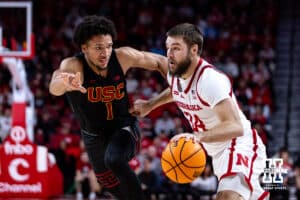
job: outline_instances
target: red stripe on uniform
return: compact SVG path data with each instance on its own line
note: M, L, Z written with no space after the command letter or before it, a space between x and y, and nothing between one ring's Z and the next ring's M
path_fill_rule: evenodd
M233 91L232 85L231 83L231 88L229 93L230 97L232 97Z
M231 98L233 94L233 81L231 77L226 74L223 73L229 80L231 87L230 86L230 91L229 94ZM221 71L220 73L222 73Z
M233 159L233 155L235 148L236 142L236 138L235 138L233 139L232 140L230 150L229 161L227 171L225 174L220 177L220 180L225 177L230 176L236 175L238 173L233 173L232 171Z
M172 76L171 87L171 95L173 91L174 80L174 76Z
M190 81L189 82L188 86L185 90L184 93L187 94L191 87L193 81L197 72L201 65L203 61L201 58L200 58L195 70Z
M253 166L254 162L257 157L257 150L258 146L257 143L257 139L256 130L254 129L252 130L253 142L253 150L254 154L251 161L250 170L249 176L246 178L245 179L247 183L248 184L251 191L252 193L253 189L251 182L251 177L253 173Z
M233 161L233 155L235 148L236 142L236 138L232 139L232 141L230 151L231 151L230 154L228 166L227 173L230 173L232 169Z
M196 87L196 91L198 98L202 104L209 107L210 106L209 103L208 103L202 99L200 95L198 93L198 89L197 88L198 82L205 69L210 68L214 68L210 65L207 65L203 67L200 72L197 80Z
M113 174L112 170L109 170L105 171L106 172L96 174L96 177L98 181L101 185L102 186L106 188L111 188L116 186L120 184L120 183L117 177Z
M233 81L231 77L225 73L215 68L213 68L214 70L224 75L228 78L229 81L231 86L229 94L231 98L232 97L233 91Z
M210 104L203 100L198 94L197 92L197 95L201 103L206 106L210 107Z
M264 191L264 193L262 193L262 194L258 199L258 200L262 200L266 199L266 198L269 194L269 192L268 191Z

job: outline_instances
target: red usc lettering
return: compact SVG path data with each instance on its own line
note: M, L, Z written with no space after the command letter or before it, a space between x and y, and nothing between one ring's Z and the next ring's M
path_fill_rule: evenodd
M241 155L243 154L237 153L237 160L236 165L243 165L247 167L250 166L248 164L249 158L246 156Z
M102 97L103 95L102 102L112 102L110 101L114 100L115 94L115 87L113 86L105 86L104 88L103 86L102 93Z
M92 102L110 102L116 99L118 100L123 98L125 95L124 91L120 91L124 88L124 83L121 83L116 86L112 86L96 87L91 87L87 88L87 96L89 101Z
M87 87L88 99L88 100L92 102L96 102L101 101L101 90L102 88L101 87L97 87L95 88L96 92L94 97L94 89L93 87L89 87L88 89Z
M121 89L125 88L124 87L124 83L123 82L119 84L118 84L116 89L117 89L115 94L115 98L118 100L123 98L124 96L124 92L121 93Z

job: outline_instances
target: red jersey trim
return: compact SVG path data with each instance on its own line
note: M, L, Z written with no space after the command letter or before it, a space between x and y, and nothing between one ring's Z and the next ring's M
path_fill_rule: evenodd
M200 58L195 70L189 83L188 86L184 91L185 94L187 94L191 87L193 81L197 72L201 65L203 61L203 60L204 59Z
M250 170L249 176L245 179L249 186L252 192L253 190L253 188L251 184L251 177L253 173L253 166L254 162L257 157L257 151L258 147L257 142L257 134L255 129L252 129L253 143L253 150L254 154L251 161Z
M198 82L205 69L210 68L214 68L210 65L207 65L203 67L200 72L197 80L196 87L196 91L198 98L203 105L210 107L210 104L206 102L206 101L202 99L198 92L198 87L197 89Z
M260 197L259 196L258 200L262 200L266 199L266 198L269 194L269 192L268 191L264 191Z
M233 91L233 81L231 77L225 73L215 68L213 68L213 69L222 74L226 76L228 79L230 83L231 88L230 86L230 92L229 93L230 97L232 97Z
M174 84L174 76L172 76L171 85L171 93L172 95Z
M250 171L248 177L244 174L244 177L247 184L248 185L251 192L253 191L253 187L251 183L251 179L253 172L253 165L257 156L257 147L258 149L257 140L257 134L255 129L252 130L253 142L253 150L254 154L251 161L250 167ZM230 151L228 167L227 172L220 177L220 180L225 177L232 176L237 174L236 172L232 172L233 157L233 153L235 148L234 147L236 143L236 139L235 137L232 141Z

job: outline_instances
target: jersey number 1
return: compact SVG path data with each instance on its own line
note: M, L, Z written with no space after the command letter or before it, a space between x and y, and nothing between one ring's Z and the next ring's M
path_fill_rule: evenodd
M107 120L112 120L113 118L113 111L112 102L108 102L104 105L106 105L107 113Z

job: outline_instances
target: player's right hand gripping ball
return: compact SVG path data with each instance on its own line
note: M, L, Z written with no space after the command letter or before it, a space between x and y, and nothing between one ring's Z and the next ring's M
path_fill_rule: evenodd
M161 161L162 168L164 173L168 178L177 183L190 183L196 178L201 175L205 168L206 162L206 154L200 144L192 140L191 138L187 140L184 136L175 141L171 140L165 149L162 154Z

